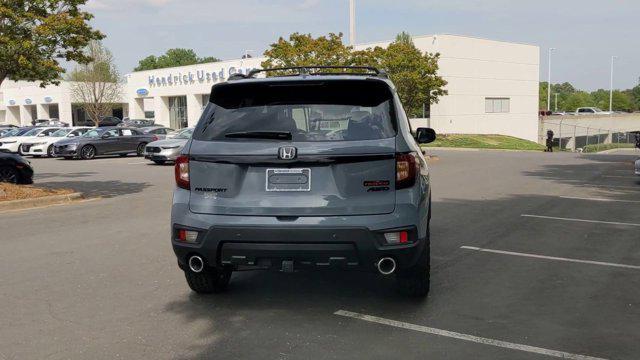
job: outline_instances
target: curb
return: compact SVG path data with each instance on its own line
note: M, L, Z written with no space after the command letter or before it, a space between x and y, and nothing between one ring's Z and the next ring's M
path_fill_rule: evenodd
M4 202L0 202L0 212L4 211L17 210L39 207L51 205L63 204L66 203L83 198L83 194L78 192L69 194L48 196L35 198L31 199L27 199L13 200Z
M433 150L453 151L470 152L479 152L483 151L496 152L543 152L543 150L537 150L503 149L478 148L471 148L449 147L422 147L422 149L426 151Z

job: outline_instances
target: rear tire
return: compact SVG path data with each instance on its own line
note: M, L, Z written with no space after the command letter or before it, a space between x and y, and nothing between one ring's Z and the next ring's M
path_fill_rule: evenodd
M96 154L96 149L94 146L90 145L86 145L80 149L80 155L81 159L85 160L89 160L95 158Z
M0 166L0 182L5 182L9 183L18 184L20 181L20 177L18 172L15 168L8 166Z
M427 233L425 239L425 249L415 266L405 269L399 270L396 276L396 284L399 292L405 295L415 297L424 297L428 295L430 284L430 238L429 229L427 229Z
M137 156L143 156L144 154L145 148L147 144L148 143L143 142L138 145L137 150L136 152Z
M167 162L164 160L154 160L154 164L155 163L158 165L163 165Z
M205 268L201 273L195 273L189 270L185 270L185 276L188 284L192 291L201 294L207 294L223 292L227 289L230 281L232 270L225 268L226 269Z

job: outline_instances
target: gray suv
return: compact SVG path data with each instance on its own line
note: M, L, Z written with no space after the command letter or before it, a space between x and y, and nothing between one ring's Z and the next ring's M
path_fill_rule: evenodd
M435 131L421 127L412 135L409 122L392 83L385 74L374 68L349 68L339 73L330 73L325 67L256 70L213 86L208 104L192 135L175 164L176 188L173 195L171 222L171 240L180 268L184 271L188 285L196 293L213 293L226 289L233 270L268 269L290 272L308 268L358 269L395 277L399 290L410 295L425 296L429 288L429 223L431 215L431 188L427 164L419 145L435 140ZM256 78L261 71L289 71L286 75Z

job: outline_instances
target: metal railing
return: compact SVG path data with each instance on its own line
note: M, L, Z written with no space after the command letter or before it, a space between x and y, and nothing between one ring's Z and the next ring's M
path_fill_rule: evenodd
M637 128L629 129L620 129L602 128L585 125L572 123L568 124L564 123L562 119L554 119L542 118L540 124L539 144L545 144L547 137L547 131L550 130L554 132L553 141L553 146L563 150L578 151L582 151L589 146L591 151L594 146L596 151L607 148L618 147L628 147L633 148L637 141L637 137L640 132L640 123Z

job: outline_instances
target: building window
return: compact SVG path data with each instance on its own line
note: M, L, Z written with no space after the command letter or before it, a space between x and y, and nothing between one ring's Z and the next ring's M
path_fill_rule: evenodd
M510 112L510 98L485 98L485 113L506 113Z

